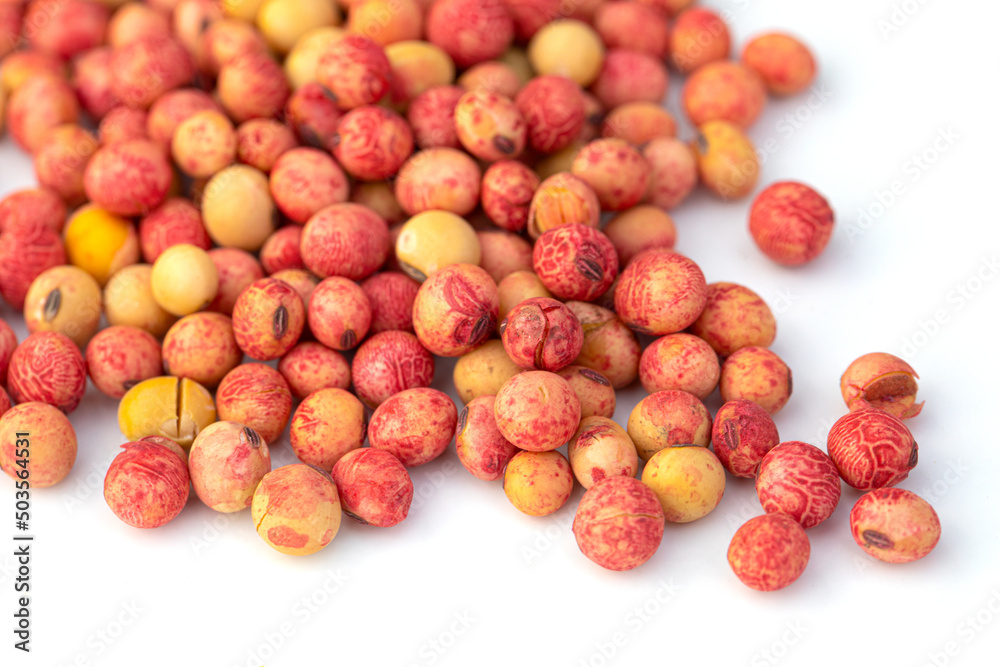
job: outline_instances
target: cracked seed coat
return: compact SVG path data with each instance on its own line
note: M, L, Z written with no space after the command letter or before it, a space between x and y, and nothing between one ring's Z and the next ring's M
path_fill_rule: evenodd
M264 541L279 552L291 555L307 555L321 550L336 536L341 523L342 509L337 487L330 475L304 464L293 464L276 469L264 476L254 494L251 509L252 518L258 534Z

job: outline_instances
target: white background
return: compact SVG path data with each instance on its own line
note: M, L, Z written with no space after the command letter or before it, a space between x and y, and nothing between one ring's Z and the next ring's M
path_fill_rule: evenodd
M808 267L791 270L772 265L754 246L745 228L749 199L724 205L700 193L676 211L680 250L699 262L709 279L740 282L761 293L778 315L779 333L773 348L795 371L795 394L776 419L783 440L803 440L823 446L829 425L844 412L838 377L852 359L871 350L902 354L920 373L925 412L909 423L920 445L920 464L901 485L931 500L944 524L941 543L928 558L908 565L888 565L867 558L850 537L847 514L859 494L845 486L842 502L829 522L809 531L813 556L803 576L785 591L763 594L744 587L729 570L725 552L736 527L760 510L751 482L730 479L721 505L707 518L689 525L670 525L653 560L628 574L604 571L580 555L569 527L582 489L554 516L534 519L516 512L497 484L478 481L461 468L453 451L412 473L418 497L406 522L392 529L361 527L346 519L332 545L312 557L293 558L271 550L254 532L248 512L219 516L194 499L176 521L154 531L138 531L115 519L102 498L103 475L122 440L115 421L116 402L91 389L72 419L81 441L77 465L63 484L33 493L32 655L12 650L12 568L13 484L1 481L0 531L0 664L284 666L320 664L437 665L519 664L560 665L710 664L729 665L995 665L1000 651L1000 508L996 482L1000 461L997 427L998 221L997 4L983 0L851 0L835 3L782 0L717 0L709 5L728 12L736 45L758 31L782 27L799 34L813 47L821 66L816 95L771 102L750 135L767 153L761 185L789 177L810 183L827 196L838 213L838 228L826 253ZM0 187L4 192L33 183L29 161L6 140L0 150ZM621 424L644 392L637 386L620 393L617 418ZM294 462L286 434L273 449L275 466ZM889 35L879 29L897 5L910 11ZM451 392L451 363L440 363L434 386ZM879 198L898 179L905 191L879 208ZM1 312L24 336L23 321L8 309ZM670 105L675 111L680 79L673 79ZM912 159L923 155L934 162L921 169ZM962 298L958 286L979 291ZM938 314L945 324L926 326Z

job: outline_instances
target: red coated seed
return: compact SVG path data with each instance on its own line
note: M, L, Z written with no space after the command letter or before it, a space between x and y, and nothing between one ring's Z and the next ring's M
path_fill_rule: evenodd
M791 395L793 386L791 370L779 356L765 348L751 346L739 349L727 358L722 366L719 385L722 398L726 401L741 399L748 399L757 403L772 415L784 407Z
M414 491L410 476L403 464L392 453L374 448L352 450L339 459L332 469L332 475L340 495L341 505L345 513L353 519L363 524L384 527L394 526L404 520L408 514Z
M918 446L909 430L900 420L888 413L874 408L863 408L844 415L832 427L828 435L827 449L841 476L852 487L862 490L869 490L894 486L906 479L910 470L916 466L918 461Z
M280 373L269 366L258 363L249 363L239 365L226 374L218 386L215 402L219 419L237 422L249 427L268 443L274 443L283 432L292 412L292 395L288 384Z
M413 155L401 166L395 182L395 196L401 208L410 216L430 210L444 210L463 216L472 212L479 202L481 173L479 166L468 154L453 148L440 147L425 149Z
M512 376L497 392L494 410L497 426L505 438L519 448L535 452L550 451L568 442L575 432L580 422L581 409L579 400L568 382L556 374L544 371L529 371Z
M586 120L583 95L578 84L564 77L548 75L534 78L519 91L514 101L527 122L528 142L534 149L546 153L555 152L571 144L583 130Z
M495 396L485 395L474 399L467 404L460 415L456 429L456 452L461 463L469 472L479 479L486 481L494 481L503 477L505 468L509 462L519 450L502 435L497 427L494 412Z
M712 447L724 467L734 476L746 478L755 477L759 463L767 453L779 443L779 436L777 428L769 413L754 401L739 399L726 402L716 414L712 430Z
M698 319L691 325L689 332L705 340L721 357L726 357L744 347L769 347L775 338L776 324L773 313L761 297L748 288L732 283L720 282L707 285L707 299L705 307Z
M407 120L412 128L416 144L421 148L426 149L439 147L450 148L461 148L454 122L455 108L466 91L457 86L447 85L445 86L434 86L417 95L410 104L407 111Z
M374 409L390 397L404 390L429 386L434 379L435 363L434 356L422 346L416 336L411 333L402 331L386 331L373 336L360 345L354 356L351 366L351 374L356 394L367 406Z
M308 318L310 330L319 342L333 349L340 350L351 349L367 335L370 326L372 313L368 297L358 284L346 278L334 276L325 279L318 284L312 294L308 308Z
M693 72L685 84L682 97L685 113L694 125L700 126L710 121L718 120L727 121L742 129L746 129L754 123L762 111L766 100L766 91L760 76L752 69L740 63L725 61L707 63Z
M529 208L535 192L539 186L540 180L535 172L522 163L510 160L500 160L489 167L483 175L481 187L481 201L484 211L493 223L500 227L513 232L520 232L525 229L528 220Z
M787 266L797 266L810 262L823 252L831 237L834 223L834 214L826 199L810 187L797 182L780 182L769 186L756 197L750 211L749 228L755 242L762 252L774 261Z
M405 467L414 467L428 463L443 454L454 436L457 423L457 412L452 399L442 392L429 388L413 388L397 393L380 404L371 417L368 434L371 447L384 450L396 456Z
M426 17L426 33L428 41L440 47L449 54L459 67L466 67L498 57L507 49L514 37L514 22L503 0L440 0L431 5Z
M523 301L512 309L500 326L500 332L504 347L511 359L522 368L555 372L573 363L581 351L583 343L583 329L576 315L565 305L554 299L542 297L533 297Z
M679 390L688 392L703 400L709 396L717 386L720 375L720 367L717 355L707 343L695 336L684 333L677 333L662 337L653 342L643 351L639 366L639 376L644 388L650 393L663 390Z
M21 342L11 355L7 373L7 384L13 403L38 402L47 403L68 414L77 408L85 392L87 376L84 358L76 344L65 334L53 331L41 331L30 335Z
M279 358L295 345L304 328L306 317L305 307L299 294L288 284L273 278L264 278L251 283L237 298L233 311L233 329L236 341L242 351L255 360L264 361Z
M773 591L786 587L799 578L806 568L810 554L810 543L805 531L797 521L783 514L766 514L749 520L739 528L733 537L728 550L728 560L733 571L746 586L761 591Z
M830 457L817 447L797 441L788 441L780 444L769 451L760 462L755 484L757 493L762 506L766 512L787 514L807 529L820 524L833 514L841 496L841 479L836 467Z
M412 130L403 118L393 111L382 107L369 105L355 108L344 115L338 124L337 133L331 141L331 149L338 162L350 174L362 180L378 180L394 176L413 151L414 145Z
M659 501L651 489L635 478L618 476L609 478L591 487L584 495L573 522L573 530L577 543L584 555L597 564L609 570L620 571L633 569L649 560L655 553L661 543L664 531L663 511Z
M286 381L294 397L301 400L319 389L331 388L348 389L351 384L351 370L350 365L342 354L317 342L307 341L298 344L282 357L278 364L278 370Z
M346 111L362 106L376 103L388 92L391 75L391 66L381 46L373 41L361 35L348 35L332 44L321 56L316 71L318 81L329 93L339 108Z
M911 562L927 556L938 543L941 533L940 520L931 505L915 494L903 489L893 488L875 490L865 494L856 502L850 513L851 532L857 544L868 554L880 560L891 563Z
M108 505L118 518L127 524L137 528L157 528L176 518L186 505L189 495L190 479L186 460L166 446L147 440L122 444L122 450L111 463L104 480L104 496Z
M342 456L351 451L361 448L365 440L367 428L367 417L364 406L353 394L342 389L330 387L318 390L306 397L296 410L291 420L290 435L291 446L297 457L302 461L326 471L330 470Z
M542 234L536 241L533 252L533 269L547 289L557 298L567 300L593 301L605 293L611 286L618 274L618 256L614 246L605 234L599 230L585 225L561 225Z
M164 250L171 246L184 243L208 250L212 247L212 242L203 223L199 209L190 200L179 198L170 198L139 221L139 239L143 258L146 263L152 264Z
M611 49L606 55L603 68L590 90L606 108L614 108L628 103L644 101L660 103L666 94L669 84L669 76L665 65L658 58L637 51L625 49Z
M699 317L707 300L707 287L703 273L696 263L682 255L662 249L653 249L638 254L623 271L614 292L615 311L621 319L635 331L655 335L665 335L683 330Z
M329 206L347 201L349 192L348 181L343 171L326 152L312 148L294 148L282 154L272 166L269 179L270 191L276 205L287 218L298 224L305 224L315 214Z
M163 365L169 375L189 378L209 388L215 388L226 374L238 366L243 358L243 351L238 347L233 331L232 319L220 313L200 312L182 317L167 332L163 340Z
M473 349L486 340L496 327L499 299L496 284L486 271L479 267L469 264L452 264L437 271L420 285L413 307L413 320L415 332L422 345L437 356L459 356Z

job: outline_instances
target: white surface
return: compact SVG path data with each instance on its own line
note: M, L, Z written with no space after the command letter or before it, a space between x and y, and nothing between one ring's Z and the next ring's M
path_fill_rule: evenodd
M736 526L761 511L750 482L730 480L722 504L707 518L686 526L668 525L662 547L651 561L631 573L605 572L580 555L569 527L582 489L552 518L523 517L508 504L499 484L480 483L460 467L453 451L412 473L419 494L407 521L392 530L361 527L346 520L332 545L315 556L297 559L272 551L254 533L248 513L218 516L194 499L177 520L159 530L139 532L116 520L102 499L102 476L122 439L115 422L115 402L91 390L72 418L81 442L77 465L62 485L33 493L33 652L29 657L11 649L13 484L0 482L0 664L65 665L422 665L534 664L557 665L713 664L724 665L995 665L1000 647L1000 506L995 480L1000 464L995 427L1000 234L997 224L996 28L1000 10L987 0L806 3L789 0L719 0L708 4L729 12L736 45L760 30L783 27L804 37L819 57L821 102L806 95L771 103L750 134L768 152L761 185L789 177L809 182L827 196L838 212L838 229L825 255L808 267L787 271L758 253L745 229L748 200L724 205L699 194L676 212L680 249L700 263L709 279L739 281L762 294L778 315L779 335L773 347L795 370L795 395L776 419L782 437L824 445L826 429L845 409L838 392L839 375L856 355L879 350L902 354L918 369L926 409L909 423L920 445L920 463L902 485L932 501L943 523L943 540L927 559L898 567L868 559L851 540L846 517L859 494L845 486L841 505L831 520L809 532L813 556L801 580L783 591L762 595L743 586L729 570L725 552ZM0 191L30 184L30 162L6 141L0 151ZM858 226L858 208L871 208L896 179L906 191L865 227ZM896 6L916 12L886 39L879 29ZM643 394L636 386L619 394L619 423ZM286 435L274 449L275 466L293 461ZM450 363L440 363L434 386L451 391ZM938 159L924 171L914 171L913 157L927 151ZM928 338L919 333L935 313L947 320ZM952 132L953 142L934 146L942 132ZM675 78L670 102L675 111L679 86ZM797 127L787 122L786 114L802 114ZM966 300L957 287L979 290Z

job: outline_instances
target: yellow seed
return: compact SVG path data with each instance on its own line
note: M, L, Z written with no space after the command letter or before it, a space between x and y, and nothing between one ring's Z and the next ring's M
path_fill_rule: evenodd
M462 263L478 265L481 258L481 248L475 231L469 223L456 214L440 210L430 210L414 216L404 224L396 241L397 258L405 271L416 280L422 281L438 270L448 265Z
M404 104L431 87L451 84L455 78L455 66L451 58L440 48L431 43L417 40L394 42L385 47L385 53L391 65L396 83L399 89L396 93L402 99L393 99L393 103Z
M237 18L252 23L265 0L223 0L220 4L225 15L232 18Z
M327 26L311 30L298 39L288 54L284 62L285 73L293 89L298 89L305 85L317 81L316 68L321 55L332 45L344 37L346 33L342 28Z
M540 29L532 38L528 47L528 57L535 70L542 75L554 75L563 76L575 81L583 87L589 86L599 75L604 61L605 51L601 38L593 28L584 22L572 19L552 21Z
M292 50L298 40L312 29L338 25L341 19L338 6L330 0L264 0L256 15L256 25L270 46L280 53L287 53Z
M81 208L69 218L64 233L65 248L70 263L86 271L103 287L112 275L125 266L138 262L140 254L138 236L132 223L126 219L92 205Z
M152 266L147 264L135 264L126 267L114 274L104 289L103 298L105 314L110 325L134 326L144 330L161 339L177 318L162 308L153 298L152 287Z
M188 450L198 433L217 419L216 412L211 393L201 385L191 380L165 376L146 380L132 387L121 399L118 410L119 426L127 441L135 441L148 436L161 436L169 438Z
M202 309L214 299L218 290L218 273L214 263L206 251L191 244L179 244L167 248L157 259L153 266L151 277L152 294L157 303L165 310L175 315L184 316Z
M270 194L268 178L260 171L247 165L232 165L215 174L207 183L202 198L202 215L206 229L213 240L221 246L238 248L255 253L275 229L275 206Z

